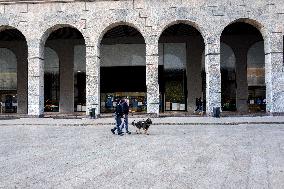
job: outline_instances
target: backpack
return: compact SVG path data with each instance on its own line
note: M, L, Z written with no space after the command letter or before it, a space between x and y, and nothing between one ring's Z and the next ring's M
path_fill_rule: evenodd
M121 116L122 118L123 114L123 108L121 103L117 103L115 111L116 115Z

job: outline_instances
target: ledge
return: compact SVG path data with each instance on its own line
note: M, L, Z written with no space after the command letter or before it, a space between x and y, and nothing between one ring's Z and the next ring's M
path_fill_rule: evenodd
M81 2L83 3L88 2L105 1L119 1L117 0L0 0L0 4L8 5L13 4L25 4L23 3L28 4L26 3L31 4L49 3L64 3L77 2Z

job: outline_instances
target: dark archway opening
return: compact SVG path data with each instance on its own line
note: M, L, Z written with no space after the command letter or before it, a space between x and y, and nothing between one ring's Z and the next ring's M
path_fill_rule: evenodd
M252 25L242 22L236 22L226 27L223 32L221 38L221 44L224 43L231 47L235 56L235 67L230 67L226 66L227 62L222 61L224 58L226 52L221 52L221 61L223 65L221 63L222 89L222 107L223 111L236 111L239 113L246 113L265 112L266 108L266 97L265 74L265 59L263 38L259 30Z
M46 42L45 49L44 79L44 84L45 112L53 112L68 113L86 111L86 65L85 56L86 52L84 39L82 35L77 29L70 27L64 27L56 30L50 34Z
M16 29L12 28L8 28L0 31L0 113L10 113L27 114L27 107L28 101L27 97L28 81L27 76L28 78L27 49L27 45L26 40L22 33Z
M204 41L202 36L198 30L187 24L179 23L166 28L160 37L159 42L159 76L160 98L160 111L164 112L167 111L186 111L190 113L199 113L206 110L205 103L206 105L206 86L206 78L204 66L202 66L202 60L204 49ZM197 98L203 102L197 110L196 101Z
M120 25L107 31L102 39L101 44L100 84L101 98L101 113L113 112L115 107L115 102L117 98L126 97L128 100L131 111L136 112L146 112L147 105L146 88L146 63L145 59L146 51L144 38L135 28L125 25Z

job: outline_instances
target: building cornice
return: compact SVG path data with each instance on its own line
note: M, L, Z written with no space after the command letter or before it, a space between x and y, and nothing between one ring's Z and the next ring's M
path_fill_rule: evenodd
M7 4L5 5L14 4L31 4L48 3L64 3L81 2L90 2L107 1L119 1L117 0L0 0L0 4Z

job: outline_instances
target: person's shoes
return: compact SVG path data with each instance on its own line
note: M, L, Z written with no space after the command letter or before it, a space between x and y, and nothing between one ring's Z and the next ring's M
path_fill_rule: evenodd
M125 132L128 134L131 134L131 132L129 131Z
M120 136L123 136L123 133L121 132L117 134Z
M115 130L113 129L111 129L112 134L115 134Z

